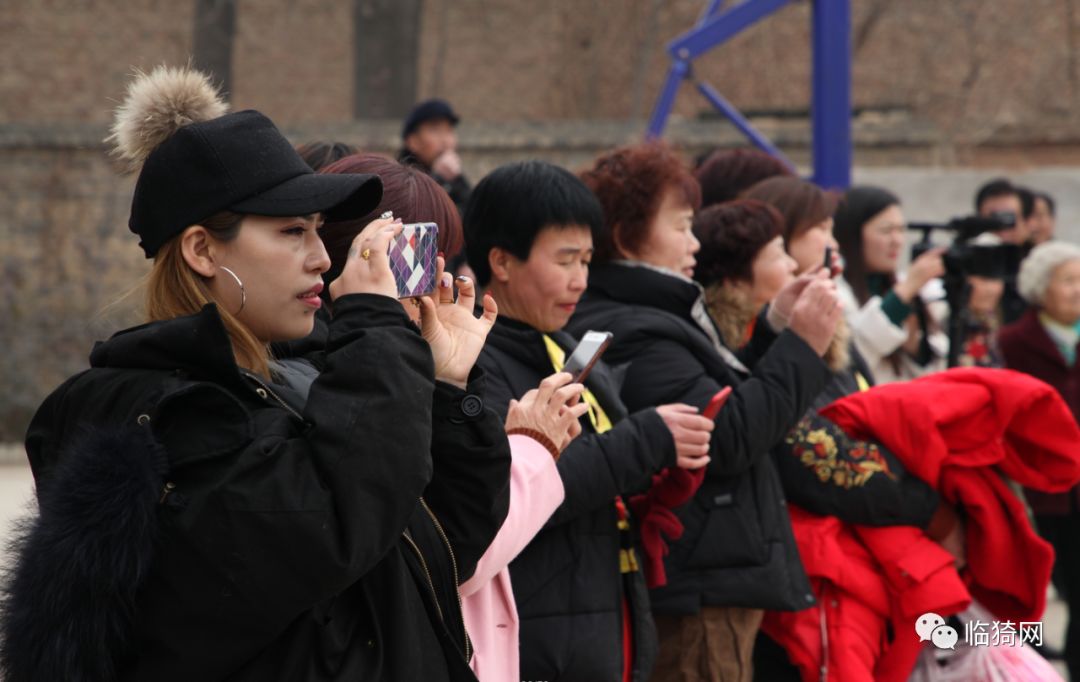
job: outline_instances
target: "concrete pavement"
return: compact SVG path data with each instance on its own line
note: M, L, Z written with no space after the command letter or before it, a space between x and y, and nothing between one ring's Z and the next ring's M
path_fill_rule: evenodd
M10 535L10 527L14 519L27 513L28 503L32 500L33 490L33 480L28 465L6 465L0 466L0 566L6 565L7 555L7 546Z

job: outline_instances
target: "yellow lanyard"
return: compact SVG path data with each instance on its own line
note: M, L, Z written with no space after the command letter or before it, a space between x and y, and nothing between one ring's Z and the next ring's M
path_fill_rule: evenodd
M869 390L871 387L869 383L865 377L859 372L855 370L855 378L859 391L862 392Z
M588 406L588 416L596 433L601 434L611 430L613 424L602 408L592 392L587 389L583 392L582 398ZM551 337L544 333L543 337L549 357L556 372L561 372L565 365L565 353Z
M617 496L615 500L618 517L617 526L623 536L622 542L624 546L620 550L619 557L620 573L625 574L640 571L640 566L636 556L630 531L629 515L621 497ZM582 398L588 407L588 416L596 434L602 434L612 429L613 425L610 419L600 405L593 393L587 389L582 393ZM556 372L561 372L565 365L565 353L551 337L544 333L543 337L549 357Z

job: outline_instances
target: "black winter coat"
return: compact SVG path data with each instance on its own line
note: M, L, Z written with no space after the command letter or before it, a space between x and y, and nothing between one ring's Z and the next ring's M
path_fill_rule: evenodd
M89 370L69 380L46 400L31 424L26 443L37 486L40 513L23 537L3 616L3 669L7 680L472 680L452 565L465 579L506 514L509 452L499 419L459 390L434 381L430 351L395 300L365 294L338 299L317 376L302 411L280 397L288 391L238 369L214 305L198 314L126 330L94 349ZM456 505L459 516L436 519L428 511Z
M869 382L872 378L868 366L851 343L851 366L848 370L833 372L826 387L784 440L772 450L785 495L789 501L814 514L835 516L847 523L876 526L903 525L928 526L941 499L932 487L917 477L910 474L897 457L880 443L850 438L839 426L817 413L820 409L861 389L855 376L856 371ZM890 473L862 473L861 464L879 458L886 463ZM827 451L824 456L808 454L819 444L835 447L835 451Z
M565 499L546 526L510 565L510 574L520 621L521 679L554 682L620 682L623 678L622 596L629 600L634 638L634 681L647 681L657 652L656 635L648 605L648 595L642 571L620 574L619 558L621 543L615 500L617 495L639 490L648 484L652 474L675 463L674 441L661 417L652 408L628 415L619 398L616 380L602 363L598 363L585 382L615 426L604 435L597 435L587 417L582 418L583 433L563 452L557 466L565 488ZM554 371L539 331L501 316L490 334L479 364L488 376L487 404L505 414L511 399L518 399ZM577 342L565 332L549 334L568 355Z
M398 161L405 165L414 166L433 178L447 193L462 215L471 193L472 187L465 175L461 174L452 180L447 180L435 172L411 153L408 149L402 148L398 154Z
M822 359L791 330L775 335L761 322L740 358L754 372L745 381L730 367L706 331L695 320L695 306L708 324L703 308L701 287L685 279L644 266L609 264L592 270L588 290L568 328L575 334L601 329L615 333L614 341L604 358L627 371L621 397L631 411L678 401L703 408L724 385L736 388L717 418L705 480L694 499L676 511L686 529L665 560L668 584L651 592L654 611L693 615L705 605L790 610L810 607L815 601L796 548L781 485L770 453L823 390L830 376Z

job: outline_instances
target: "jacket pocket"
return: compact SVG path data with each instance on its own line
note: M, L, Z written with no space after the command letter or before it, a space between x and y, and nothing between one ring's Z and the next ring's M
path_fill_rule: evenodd
M749 477L743 476L733 480L726 480L717 485L711 485L694 499L694 504L703 506L706 510L705 525L696 545L685 563L688 568L705 569L763 565L768 561L769 549L762 531L762 524L758 517L753 488Z
M172 467L179 467L211 459L240 450L253 440L253 429L249 412L236 397L224 389L213 384L201 383L187 385L166 394L158 403L151 420L155 436L165 446Z

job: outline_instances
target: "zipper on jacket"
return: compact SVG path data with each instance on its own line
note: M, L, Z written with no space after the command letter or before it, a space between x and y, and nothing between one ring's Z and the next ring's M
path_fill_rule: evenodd
M423 497L419 497L419 501L433 522L439 534L447 548L451 560L455 589L460 611L462 615L462 624L465 646L465 657L467 663L471 658L471 641L464 620L464 610L459 588L460 582L456 560L451 544L442 526L432 511L427 504Z
M159 500L159 504L164 504L166 500L169 495L175 488L175 484L171 482L166 482L163 487Z
M285 401L276 394L268 385L255 375L244 371L244 376L257 384L262 388L256 389L256 393L263 398L271 397L279 404L283 407L290 413L301 421L305 421L301 415Z
M441 621L445 624L445 618L439 604L438 596L434 586L428 566L419 548L413 540L407 529L402 532L402 536L410 545L416 554L420 561L429 585L437 612Z

